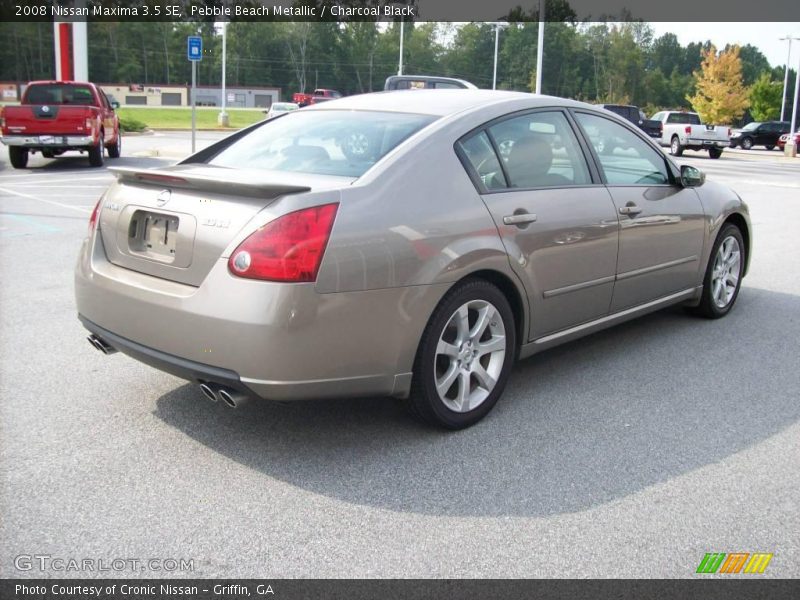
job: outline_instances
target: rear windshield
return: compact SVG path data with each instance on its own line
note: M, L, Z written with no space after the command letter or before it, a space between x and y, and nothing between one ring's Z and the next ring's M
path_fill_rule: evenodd
M359 177L381 158L407 138L435 120L433 116L415 114L326 110L305 110L301 109L269 121L237 141L210 160L210 164L225 167L259 169Z
M30 104L55 105L82 105L89 106L94 105L94 97L91 88L85 85L67 84L43 84L30 86L26 91L26 96L25 103Z
M701 124L699 116L695 113L670 113L666 122L672 124L674 123L679 124L688 124L697 125Z

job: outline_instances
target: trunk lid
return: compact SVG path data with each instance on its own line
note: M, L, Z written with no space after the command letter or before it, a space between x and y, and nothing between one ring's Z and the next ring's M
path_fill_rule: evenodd
M352 182L351 178L284 172L231 169L201 164L186 164L154 170L140 170L128 168L109 168L119 181L106 192L99 218L100 232L108 260L121 267L189 285L199 286L226 249L257 214L283 197L340 188Z

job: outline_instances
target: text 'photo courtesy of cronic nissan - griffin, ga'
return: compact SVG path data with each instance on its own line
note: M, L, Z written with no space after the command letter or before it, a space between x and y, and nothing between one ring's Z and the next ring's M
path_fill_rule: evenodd
M710 181L694 166L678 166L638 126L604 109L572 100L513 92L457 89L384 92L345 97L282 114L231 135L172 166L155 169L112 168L117 180L95 206L74 276L78 314L94 346L107 353L119 352L198 384L204 395L236 407L249 399L282 401L363 396L402 398L419 419L451 430L471 426L487 415L502 395L515 360L670 305L683 304L690 313L709 318L723 317L734 307L750 258L752 235L747 206L734 191Z

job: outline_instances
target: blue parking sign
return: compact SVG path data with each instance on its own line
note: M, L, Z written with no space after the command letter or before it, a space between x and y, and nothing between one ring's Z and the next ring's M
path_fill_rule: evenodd
M189 36L187 39L187 57L189 61L198 61L202 60L202 48L203 50L202 38L199 36Z

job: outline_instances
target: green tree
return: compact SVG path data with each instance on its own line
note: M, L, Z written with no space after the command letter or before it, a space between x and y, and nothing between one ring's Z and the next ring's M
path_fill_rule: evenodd
M741 64L738 45L718 54L714 45L704 52L700 71L694 73L696 91L694 95L687 97L695 110L706 123L728 124L740 118L750 104L747 91L742 82Z
M764 71L753 85L749 88L750 112L753 118L757 121L767 121L777 119L780 113L782 88L782 83L772 81L769 72Z

